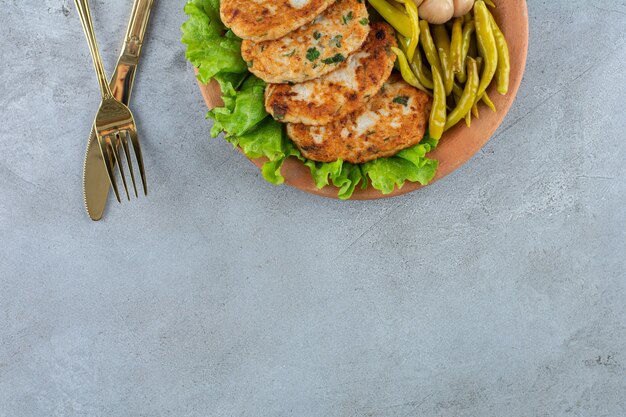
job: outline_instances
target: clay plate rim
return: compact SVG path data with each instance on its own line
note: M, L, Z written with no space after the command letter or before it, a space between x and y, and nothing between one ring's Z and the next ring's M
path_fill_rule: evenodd
M498 7L492 11L508 41L511 55L511 73L509 93L505 96L499 95L492 84L488 93L498 110L496 114L481 105L480 120L473 119L471 128L467 128L462 122L444 135L437 149L428 156L439 161L439 168L433 182L446 176L459 168L473 157L491 138L504 119L515 99L525 71L529 37L527 4L525 0L510 2L512 1L496 1ZM338 188L329 186L319 190L315 185L308 168L298 160L292 157L285 161L281 171L285 179L286 184L306 192L329 198L337 198ZM394 197L418 190L424 186L417 183L408 182L400 189L396 189L390 194L385 195L370 186L364 190L358 186L351 199L356 200L364 200ZM220 86L214 81L207 85L197 82L208 109L222 105ZM266 161L266 158L250 159L260 169Z

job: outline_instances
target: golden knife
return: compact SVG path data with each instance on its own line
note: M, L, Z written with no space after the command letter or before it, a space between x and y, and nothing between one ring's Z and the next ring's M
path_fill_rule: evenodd
M137 67L150 13L154 0L134 0L130 19L123 47L110 83L114 97L127 105L129 104ZM83 181L83 187L86 210L92 220L97 221L101 219L105 208L111 186L104 161L93 127L88 142L84 164Z

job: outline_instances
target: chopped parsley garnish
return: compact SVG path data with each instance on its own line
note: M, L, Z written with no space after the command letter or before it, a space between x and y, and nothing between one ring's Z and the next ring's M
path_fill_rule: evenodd
M394 104L395 103L400 104L406 107L408 103L409 97L407 96L397 96L392 100Z
M312 48L310 48L307 50L306 57L310 62L314 62L316 60L320 57L320 53L318 49L314 47Z
M351 10L347 15L342 16L342 20L344 25L346 24L354 18L353 13Z
M325 64L337 64L342 62L346 59L340 52L332 57L324 59L321 61Z
M337 35L330 39L330 45L335 47L337 48L341 48L341 41L343 37L342 35Z

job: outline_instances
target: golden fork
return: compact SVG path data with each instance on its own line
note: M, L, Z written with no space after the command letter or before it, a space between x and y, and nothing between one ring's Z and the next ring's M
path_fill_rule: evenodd
M120 146L124 151L136 197L138 196L128 142L128 138L130 138L139 170L145 195L147 195L147 185L142 155L135 122L130 109L115 98L109 85L100 54L93 26L88 0L75 0L81 21L87 40L100 86L102 96L102 100L94 123L94 127L109 179L119 203L121 201L114 173L114 165L117 165L127 197L130 200L124 169L121 161Z

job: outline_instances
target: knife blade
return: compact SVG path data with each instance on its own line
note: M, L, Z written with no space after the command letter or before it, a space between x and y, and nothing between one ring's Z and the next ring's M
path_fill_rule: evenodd
M154 0L134 0L128 27L125 38L124 44L113 75L110 81L110 85L115 98L128 105L130 101L136 73L147 25ZM88 214L92 220L97 221L102 218L106 205L111 186L102 154L99 147L95 131L93 127L88 141L83 170L83 189L85 206Z

